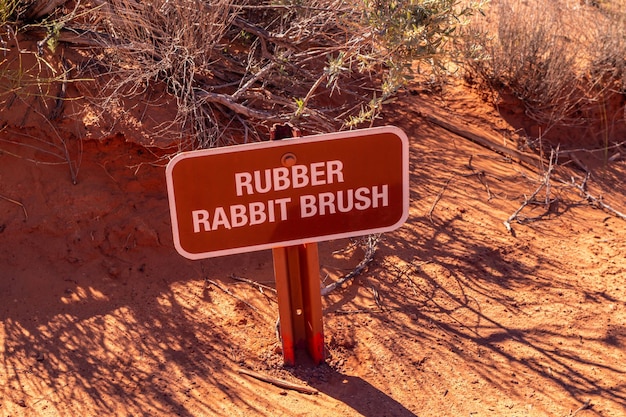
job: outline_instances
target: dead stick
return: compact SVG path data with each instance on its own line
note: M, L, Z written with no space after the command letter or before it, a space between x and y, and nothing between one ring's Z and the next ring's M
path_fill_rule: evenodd
M551 193L551 185L550 176L554 168L554 165L558 164L558 160L560 145L557 145L556 150L551 151L548 171L546 175L546 192L545 201L546 207L549 207L551 203L550 195Z
M585 401L581 406L568 416L569 417L573 417L581 411L591 408L591 403L589 399Z
M364 258L353 270L336 281L321 289L321 296L327 296L332 291L339 287L351 279L357 276L366 268L368 264L372 262L377 249L378 242L380 241L380 234L367 236L366 247Z
M368 314L377 313L381 313L389 311L396 311L392 309L356 309L352 310L337 310L330 313L340 315L362 314L366 313Z
M486 148L532 166L540 168L542 164L541 158L537 155L519 151L515 149L509 148L500 144L501 139L480 131L476 128L469 125L461 126L461 123L450 114L442 115L436 115L431 111L425 109L417 112L418 115L450 132L467 139Z
M507 231L514 235L514 232L511 225L512 221L517 219L520 212L528 205L530 201L533 201L539 192L545 187L547 196L549 195L550 182L550 178L553 170L555 161L558 154L558 149L556 154L552 151L551 155L548 169L544 176L542 183L538 187L528 199L525 195L525 200L519 208L506 220L503 223L507 229Z
M351 250L355 248L358 243L358 241L351 241L347 246L343 248L332 252L333 255L341 254L346 253Z
M20 202L12 199L0 194L0 198L1 198L12 203L17 205L21 207L23 211L25 216L25 220L28 220L28 215L24 205Z
M220 285L216 282L212 280L206 279L206 283L207 282L213 285L222 291L231 296L237 300L243 303L258 313L258 309L254 306L248 302L239 297L226 288Z
M241 368L239 368L238 371L239 373L247 375L262 381L272 384L281 388L289 389L297 391L302 393L309 394L317 394L320 392L314 388L304 385L294 383L280 379L261 374L256 372Z
M623 213L615 209L609 205L603 202L601 197L599 198L592 196L587 190L587 182L591 174L587 173L581 185L576 184L573 178L572 179L571 185L578 189L587 201L599 207L612 213L616 216L626 221L626 214Z
M485 171L479 171L475 169L472 165L472 163L473 155L470 155L467 166L472 172L471 174L463 175L466 177L474 175L476 175L479 180L486 190L488 195L488 201L490 201L491 200L493 196L487 183L485 177Z
M508 231L513 234L514 233L511 224L512 221L516 219L521 211L527 206L530 201L534 200L539 191L545 186L545 182L542 182L540 185L533 193L529 198L525 196L525 200L522 204L507 220L503 222Z
M230 274L230 278L234 280L244 282L254 286L256 286L263 289L269 290L275 293L276 289L271 287L252 280L234 275L235 274Z
M589 201L612 213L616 216L621 218L626 221L626 214L623 213L613 208L609 205L603 202L601 199L597 198L586 192L585 193L585 198Z
M437 204L443 195L443 194L452 180L456 175L457 174L453 174L445 183L441 190L436 197L428 213L428 216L431 223L434 224L433 220L432 215Z

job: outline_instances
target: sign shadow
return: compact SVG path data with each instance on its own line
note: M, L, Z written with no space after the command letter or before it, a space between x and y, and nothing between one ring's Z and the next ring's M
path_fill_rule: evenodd
M319 391L341 402L355 410L360 415L366 417L416 417L417 415L402 404L387 394L381 391L362 378L357 376L346 375L333 370L328 376L328 381L310 381L309 385L315 388Z

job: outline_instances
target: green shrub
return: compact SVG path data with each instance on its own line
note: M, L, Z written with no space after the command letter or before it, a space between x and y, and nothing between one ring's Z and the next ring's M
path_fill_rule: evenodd
M18 17L20 11L23 10L22 2L15 0L0 0L0 25L3 25L8 22L14 20Z

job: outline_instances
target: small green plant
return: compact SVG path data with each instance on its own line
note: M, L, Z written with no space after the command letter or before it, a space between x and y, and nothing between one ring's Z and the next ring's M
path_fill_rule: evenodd
M425 69L437 78L449 74L448 65L456 60L457 49L449 44L461 36L461 28L468 24L472 16L481 11L489 0L470 1L446 0L365 0L364 20L366 25L372 29L375 45L380 48L379 59L383 61L383 73L380 94L374 97L366 106L362 106L358 116L351 116L347 123L351 128L367 121L371 124L383 105L402 87L413 78L415 68L420 71Z
M0 0L0 25L3 25L8 22L16 18L20 9L21 9L19 0Z
M445 67L449 55L445 53L447 43L456 36L460 36L459 29L467 23L469 18L479 11L487 4L487 0L475 1L443 0L365 0L364 20L376 36L376 40L387 52L387 58L394 61L409 61L418 60L439 67Z
M298 98L294 98L295 104L296 102L296 107L295 116L296 118L302 116L304 112L306 107L305 105L305 101L302 99Z

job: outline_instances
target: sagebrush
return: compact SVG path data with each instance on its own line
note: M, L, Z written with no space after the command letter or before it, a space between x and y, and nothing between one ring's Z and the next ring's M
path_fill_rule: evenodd
M131 99L155 91L157 83L166 85L166 92L178 101L178 114L170 123L162 124L155 133L178 141L182 148L203 148L236 142L264 139L271 123L291 121L309 133L351 128L373 123L385 101L409 80L419 61L421 71L442 71L446 54L452 51L447 41L460 35L459 29L485 2L450 0L404 0L352 1L330 0L299 1L223 0L212 2L197 0L157 0L150 2L127 0L96 0L87 4L58 1L18 2L24 8L10 14L15 33L39 33L49 47L39 54L54 55L54 43L90 48L84 62L74 64L73 78L93 79L87 89L102 115L122 106Z

